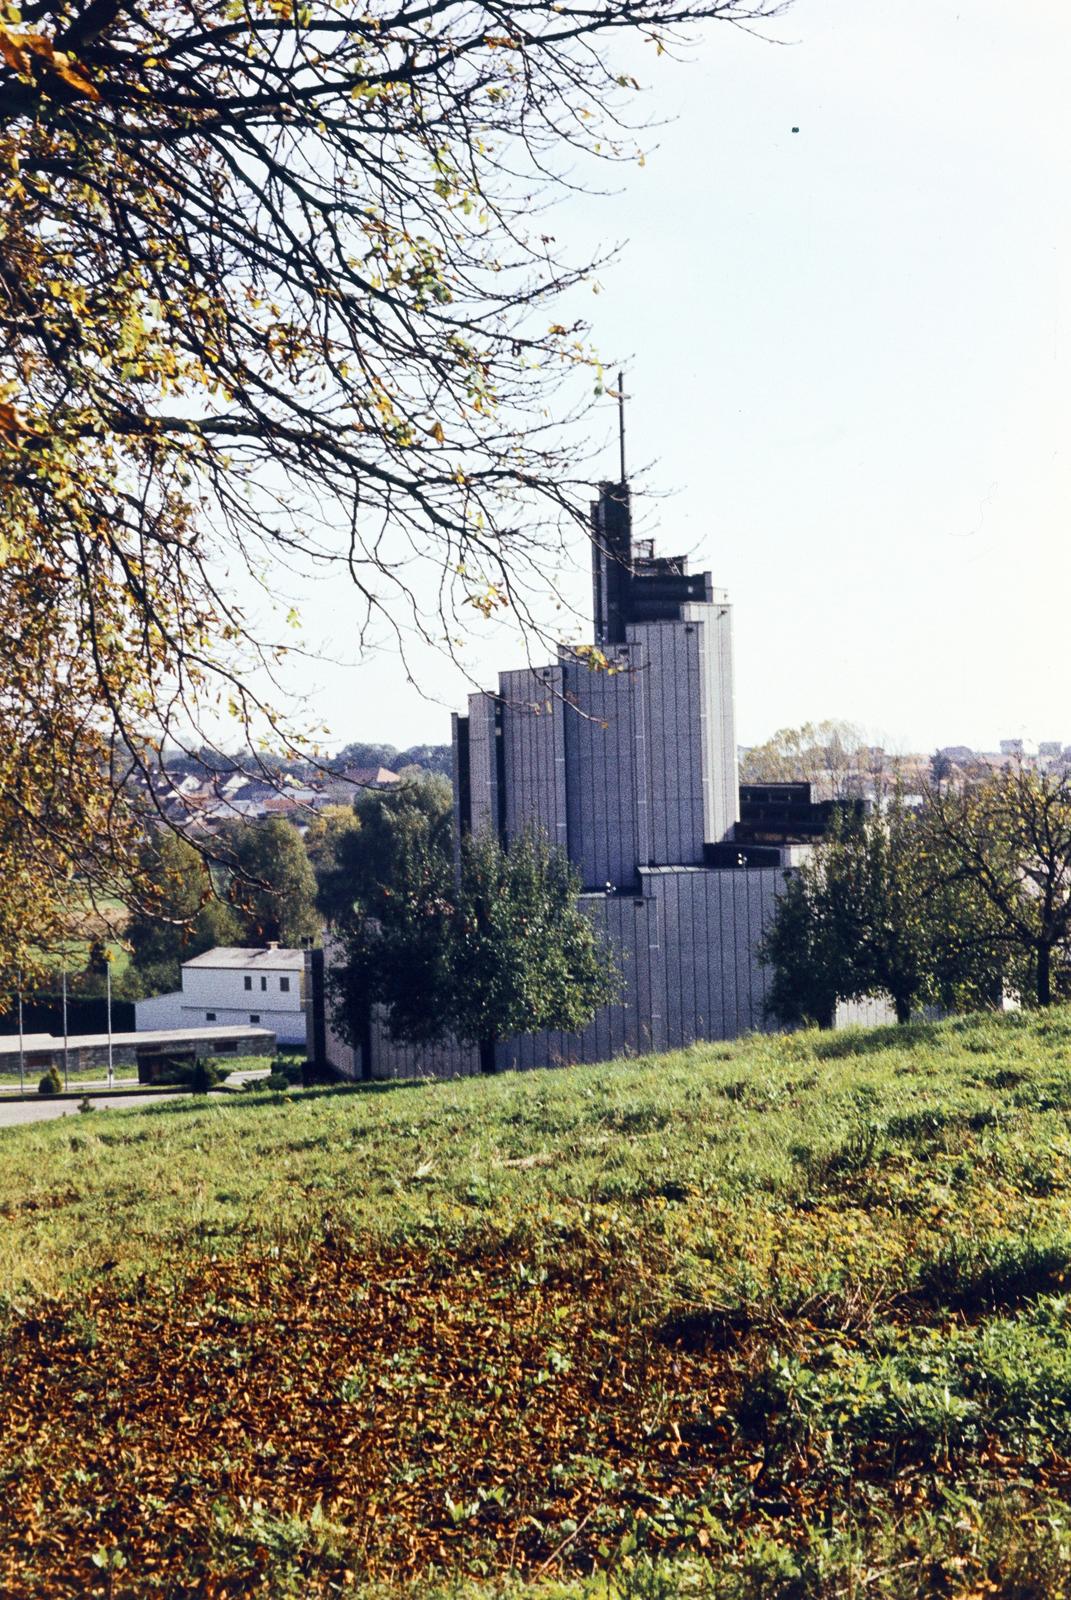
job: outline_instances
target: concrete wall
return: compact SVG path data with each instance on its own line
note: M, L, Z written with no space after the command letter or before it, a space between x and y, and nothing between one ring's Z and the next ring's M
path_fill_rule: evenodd
M301 970L244 972L239 968L183 967L182 972L183 1006L201 1010L227 1008L243 1012L262 1010L277 1013L297 1013L302 1010L303 994L303 974ZM251 989L244 988L247 975L251 982ZM281 984L285 981L289 990L284 991Z
M685 619L696 623L700 630L700 675L705 836L712 843L729 838L734 823L739 819L739 785L735 722L731 607L723 592L715 590L715 605L684 608Z
M498 831L501 825L498 786L498 768L496 726L496 697L490 694L480 693L469 696L469 739L472 828L474 834L484 830Z
M565 725L572 720L562 702L562 668L557 666L540 669L507 672L500 674L503 775L505 782L503 821L507 839L514 838L526 827L540 828L554 845L567 849Z
M565 716L565 770L567 782L568 850L584 889L605 893L608 885L618 890L638 886L638 867L649 853L650 805L645 736L646 724L645 654L642 647L634 644L607 650L611 671L594 670L582 659L563 657L565 690L570 703Z
M183 998L181 990L170 993L135 1001L135 1028L139 1031L154 1029L174 1029L188 1024L188 1018L184 1016L182 1008Z
M629 625L629 641L643 649L643 666L638 678L643 692L647 787L650 821L648 847L639 865L702 865L706 822L704 807L704 771L708 761L703 744L705 731L702 698L702 625L695 623L672 622Z
M758 946L771 921L785 880L782 869L703 869L693 871L655 868L643 874L645 891L657 902L665 956L657 980L662 986L655 1001L663 1019L664 1048L677 1048L701 1039L731 1039L751 1031L769 1031L773 1026L764 1012L768 975L758 958Z

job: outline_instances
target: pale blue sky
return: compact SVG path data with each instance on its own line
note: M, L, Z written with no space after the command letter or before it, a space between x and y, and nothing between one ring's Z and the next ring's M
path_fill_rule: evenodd
M1057 0L896 0L800 0L775 27L784 44L766 44L721 25L710 28L681 65L633 47L623 59L648 85L647 114L676 120L649 135L647 165L618 172L618 193L561 210L554 229L580 251L619 239L625 250L585 308L601 350L628 357L630 464L650 463L649 486L668 495L649 515L664 550L690 549L735 602L737 733L746 744L802 720L846 716L902 750L962 742L992 749L1001 736L1071 739L1068 621L1071 600L1068 317L1071 22ZM360 665L296 667L295 685L333 730L335 740L444 741L466 685L440 669L430 674L442 704L420 697L388 653ZM341 657L350 649L344 597L336 588L305 603L308 631ZM499 638L471 643L472 670L490 684L496 668L518 664L520 652ZM578 545L577 601L587 596L586 554Z

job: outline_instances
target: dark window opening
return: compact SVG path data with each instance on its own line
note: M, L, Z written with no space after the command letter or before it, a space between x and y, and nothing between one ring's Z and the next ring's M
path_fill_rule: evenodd
M205 1016L207 1022L212 1022L217 1020L217 1014L214 1012L206 1012Z
M260 1024L260 1014L250 1014L250 1020L249 1018L251 1024Z
M260 982L260 986L262 991L267 991L267 976L261 976Z
M244 987L247 991L252 989L252 978L249 974L244 977Z
M290 979L286 976L280 977L280 991L286 993L290 991Z

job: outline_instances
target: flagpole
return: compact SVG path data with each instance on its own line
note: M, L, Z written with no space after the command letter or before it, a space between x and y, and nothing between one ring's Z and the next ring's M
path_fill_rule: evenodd
M110 1090L113 1086L113 1053L112 1030L112 997L111 974L111 960L109 951L107 957L106 981L107 985L107 1018L108 1040L108 1086Z
M63 1021L64 1051L64 1084L65 1090L69 1090L69 1056L68 1033L68 1006L66 965L64 961L62 972L62 999Z

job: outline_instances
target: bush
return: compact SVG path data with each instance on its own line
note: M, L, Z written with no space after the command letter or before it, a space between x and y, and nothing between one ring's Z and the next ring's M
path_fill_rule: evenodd
M52 1066L40 1080L38 1086L38 1094L45 1096L56 1096L62 1091L62 1081L56 1067Z
M190 1090L195 1093L207 1093L221 1081L221 1074L219 1070L212 1062L198 1059L189 1071L187 1081Z
M273 1070L263 1082L263 1086L274 1091L284 1091L291 1086L290 1081L285 1072Z
M289 1085L297 1085L303 1082L303 1063L298 1063L288 1057L276 1056L270 1063L270 1077L282 1076Z

